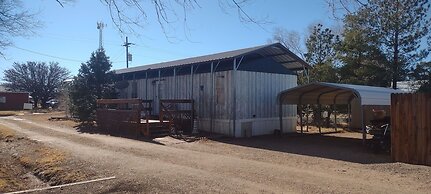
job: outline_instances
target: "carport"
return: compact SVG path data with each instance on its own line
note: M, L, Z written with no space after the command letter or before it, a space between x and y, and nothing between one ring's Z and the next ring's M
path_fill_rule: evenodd
M360 127L362 131L363 141L364 143L366 139L366 134L364 116L364 107L377 106L390 106L391 102L391 93L400 93L400 91L389 88L377 87L360 85L342 84L320 82L316 82L301 86L299 86L280 92L277 97L279 105L279 110L282 110L283 105L291 104L299 105L300 110L298 111L302 112L302 104L318 104L318 112L321 113L321 105L348 105L350 109L352 105L352 101L357 100L359 105L358 107L360 112ZM280 123L280 130L283 131L283 124L280 119L283 118L282 111L279 111ZM301 133L303 132L302 115L301 113L300 120ZM334 111L335 119L335 125L337 127L336 114ZM319 128L321 127L319 122ZM321 115L319 115L320 120Z

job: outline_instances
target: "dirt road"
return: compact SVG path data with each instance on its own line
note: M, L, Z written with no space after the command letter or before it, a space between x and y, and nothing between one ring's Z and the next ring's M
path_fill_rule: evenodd
M47 192L56 193L60 192L69 193L164 193L237 193L428 193L431 189L431 167L411 165L396 163L389 163L388 156L369 154L357 145L352 146L352 142L358 143L359 139L349 138L340 138L339 136L351 136L347 134L322 136L292 137L262 137L247 139L227 139L205 140L189 143L167 138L158 141L167 143L165 145L158 143L141 141L98 134L80 133L73 128L65 126L60 126L54 122L41 122L25 116L23 117L6 117L0 118L0 124L7 126L28 137L68 152L73 159L85 161L98 173L96 178L113 176L117 179L65 188L61 190L51 190Z

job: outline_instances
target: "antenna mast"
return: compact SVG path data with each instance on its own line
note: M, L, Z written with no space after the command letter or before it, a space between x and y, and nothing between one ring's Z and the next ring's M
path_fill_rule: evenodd
M102 34L103 28L107 26L107 25L102 22L97 22L97 29L99 29L99 49L102 49L103 47L103 39Z

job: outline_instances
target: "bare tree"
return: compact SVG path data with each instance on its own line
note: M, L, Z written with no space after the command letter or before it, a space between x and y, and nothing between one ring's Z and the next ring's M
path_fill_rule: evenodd
M168 30L174 22L181 21L187 29L188 12L201 7L200 6L197 0L177 0L173 1L167 0L153 0L149 1L137 0L100 0L108 9L113 23L121 33L136 33L136 27L141 28L145 27L145 22L147 22L148 15L152 12L154 13L160 26L167 37L169 36ZM238 14L239 19L243 22L256 24L264 30L263 24L267 23L266 19L257 19L249 15L245 8L249 0L218 0L220 8L227 13L235 10ZM183 10L180 12L176 11L178 10ZM147 8L151 6L154 8Z
M23 91L30 92L33 98L35 103L35 107L37 107L37 104L40 100L42 107L45 107L47 101L56 97L59 92L59 88L64 80L66 79L69 74L69 71L63 67L59 66L57 62L51 62L47 64L43 62L29 62L25 63L14 63L12 68L4 71L4 81L7 81L4 85L14 91Z
M301 42L301 38L300 34L296 31L289 31L284 28L278 27L274 29L273 36L270 42L279 42L298 56L302 58L303 59L305 59L304 53L305 53L303 45Z
M369 0L325 0L331 12L334 19L338 20L342 20L346 14L351 14L363 6L367 5Z
M71 3L75 1L76 0L56 0L57 3L62 7L64 7L65 4Z
M40 23L35 17L36 14L24 9L22 6L22 2L18 0L1 0L0 3L0 56L4 56L3 50L7 47L12 45L12 39L15 37L24 36L28 36L34 34L34 30L40 27Z
M114 25L122 33L133 33L139 36L136 29L142 29L145 25L147 21L147 15L152 12L156 15L157 21L162 29L166 37L169 38L169 29L173 23L180 21L184 24L184 28L187 28L187 14L191 11L200 7L197 0L152 0L148 1L142 0L98 0L107 7ZM37 14L24 9L20 0L0 0L0 56L5 56L1 51L7 47L12 45L12 40L14 37L34 35L36 29L41 26L41 22L36 18ZM250 0L218 0L220 8L224 10L232 9L228 11L236 10L241 21L244 22L250 22L261 27L264 31L265 29L262 25L266 23L266 19L258 20L248 14L245 7ZM76 1L74 0L55 0L61 7ZM183 10L180 12L177 10Z

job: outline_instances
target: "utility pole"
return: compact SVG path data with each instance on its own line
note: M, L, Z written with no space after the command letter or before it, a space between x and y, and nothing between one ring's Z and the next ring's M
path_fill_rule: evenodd
M102 37L103 39L102 34L103 28L107 26L107 25L102 22L97 22L97 29L99 29L99 49L102 49L103 47L103 41Z
M134 45L134 43L129 43L128 41L128 37L126 37L126 41L124 45L121 45L127 48L126 49L126 68L130 67L129 66L129 61L132 61L132 56L133 55L129 54L128 49L130 45Z

